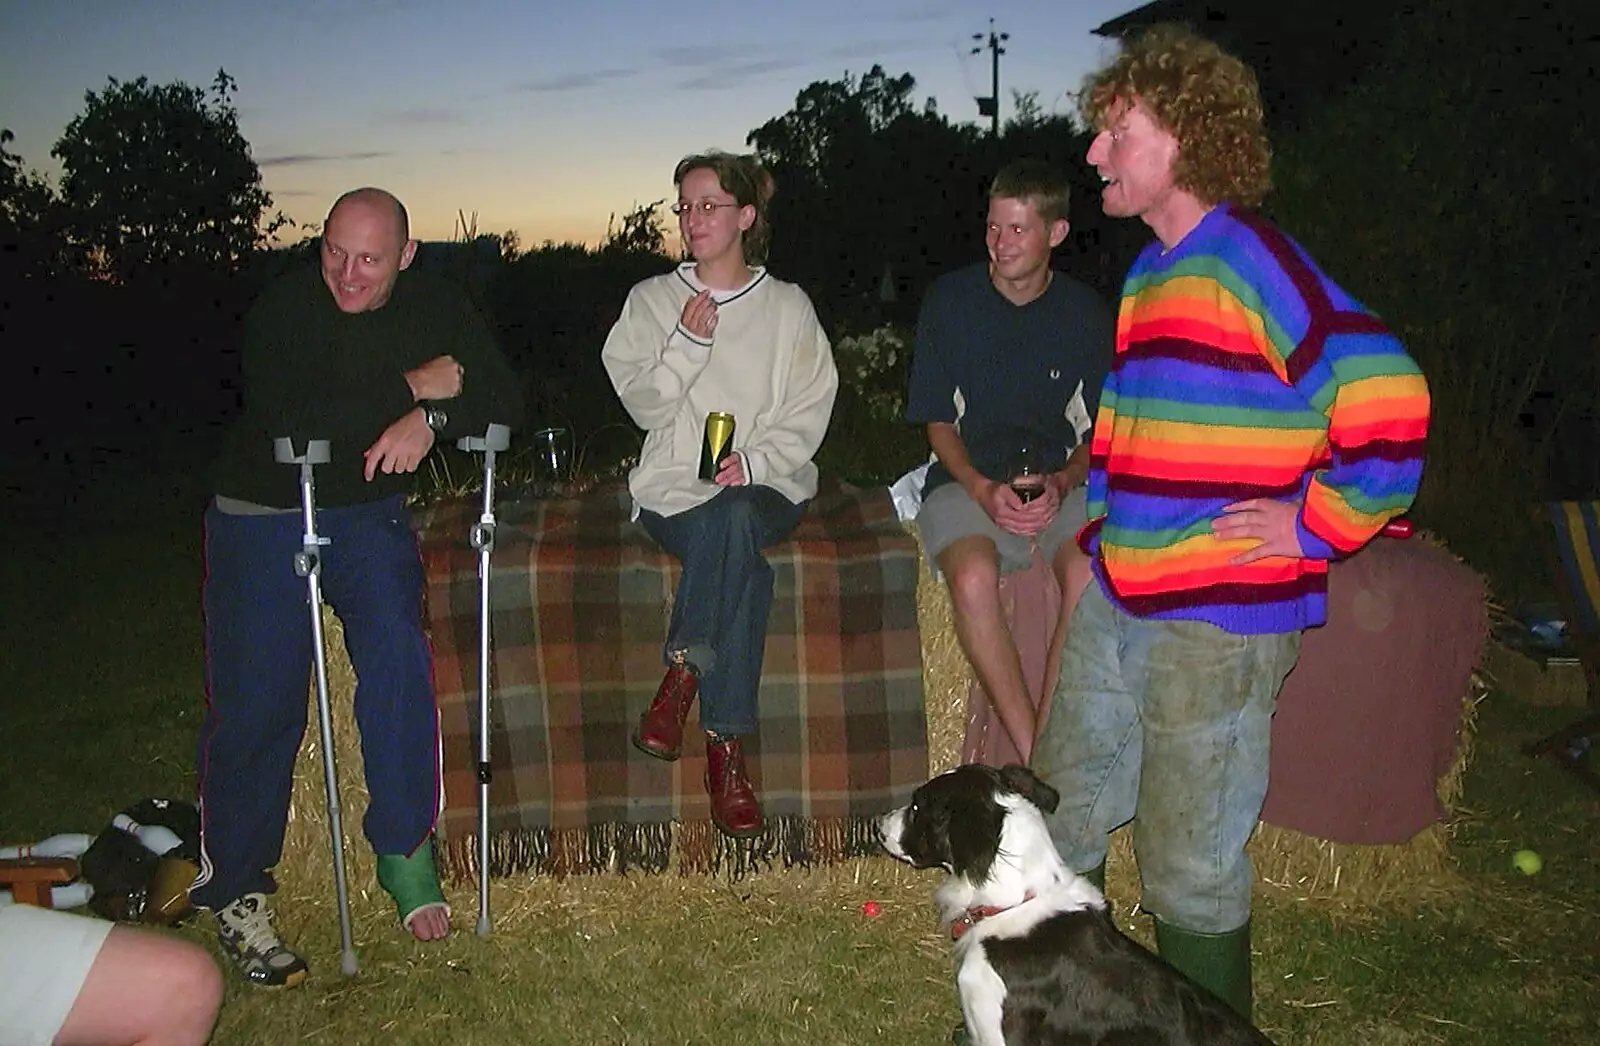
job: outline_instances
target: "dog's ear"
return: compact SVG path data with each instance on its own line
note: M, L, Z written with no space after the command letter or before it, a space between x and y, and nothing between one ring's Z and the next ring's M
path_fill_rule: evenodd
M982 792L966 791L952 797L948 820L948 843L953 874L979 884L988 878L999 848L1006 810L994 801L993 794L986 790Z
M1003 767L1000 773L1001 781L1006 788L1022 796L1048 814L1055 811L1059 803L1059 793L1025 766L1014 764Z

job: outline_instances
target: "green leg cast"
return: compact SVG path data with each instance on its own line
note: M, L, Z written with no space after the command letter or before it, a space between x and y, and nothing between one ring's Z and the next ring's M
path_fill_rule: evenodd
M395 902L398 915L403 925L409 930L413 918L420 912L431 907L440 907L449 913L439 882L434 860L434 843L431 838L411 855L378 855L376 861L378 882Z
M1174 967L1216 995L1247 1020L1251 1019L1252 997L1250 937L1250 922L1235 930L1220 934L1206 934L1179 928L1156 918L1154 922L1159 954Z

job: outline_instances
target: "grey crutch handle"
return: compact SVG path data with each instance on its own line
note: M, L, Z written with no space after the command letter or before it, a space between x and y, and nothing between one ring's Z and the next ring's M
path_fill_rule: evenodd
M273 440L275 462L282 464L296 464L304 467L327 463L331 460L330 445L328 440L312 439L307 441L305 454L296 455L294 441L289 437L278 437Z
M483 436L463 436L456 441L458 449L470 453L485 453L484 470L485 474L483 511L479 521L473 525L469 533L469 539L473 549L481 552L494 550L495 524L493 513L494 460L496 453L509 449L511 428L501 423L489 423Z
M502 451L509 447L511 429L506 425L498 423L489 423L483 436L464 436L458 439L457 444L459 449L467 452Z
M302 550L295 555L294 566L297 576L304 578L320 570L320 548L330 543L328 539L317 535L314 528L314 491L313 470L316 465L328 463L331 459L330 441L318 439L307 440L304 454L296 454L293 440L289 437L277 437L273 442L275 462L299 466L304 530L302 538Z

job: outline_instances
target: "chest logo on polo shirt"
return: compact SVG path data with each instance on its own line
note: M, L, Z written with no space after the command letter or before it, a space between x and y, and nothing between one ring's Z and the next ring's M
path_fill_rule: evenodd
M1052 368L1049 373L1049 377L1051 381L1060 380L1060 369Z

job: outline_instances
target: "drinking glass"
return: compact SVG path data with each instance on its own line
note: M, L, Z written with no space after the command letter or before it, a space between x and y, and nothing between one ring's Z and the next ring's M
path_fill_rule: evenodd
M559 484L566 481L570 474L573 444L570 430L560 427L546 427L533 432L529 438L537 481L549 484Z
M1045 493L1047 468L1042 452L1038 444L1030 442L1019 446L1012 460L1009 484L1014 492L1022 502L1028 503Z

